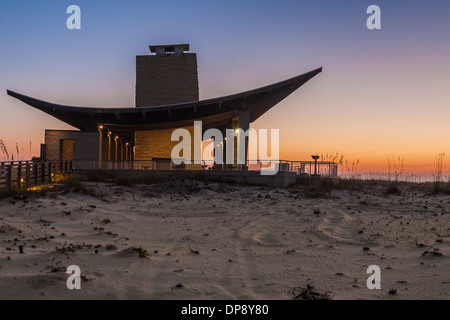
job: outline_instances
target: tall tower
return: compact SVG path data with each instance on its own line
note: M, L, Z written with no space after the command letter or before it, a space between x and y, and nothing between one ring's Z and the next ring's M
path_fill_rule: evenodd
M136 107L140 107L160 105L173 104L185 102L198 101L199 97L198 70L196 53L187 53L189 50L189 44L179 44L175 45L166 45L150 46L151 55L136 56Z

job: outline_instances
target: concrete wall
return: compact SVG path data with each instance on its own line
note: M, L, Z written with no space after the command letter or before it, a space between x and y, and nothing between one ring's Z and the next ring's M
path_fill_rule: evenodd
M172 149L180 142L176 141L171 141L172 132L176 129L160 129L162 130L140 131L135 131L135 160L151 160L156 158L171 159ZM194 126L182 128L189 131L191 136L191 159L193 162L194 156ZM192 165L188 165L186 169L193 169L197 170L201 169L201 165ZM150 170L152 167L152 163L150 162L145 164Z
M45 130L46 159L52 161L60 161L60 154L61 140L74 140L74 154L75 166L89 168L93 166L93 161L97 161L100 160L100 136L99 132L86 132L66 130Z
M146 106L172 104L184 102L199 101L199 91L198 78L197 59L195 53L184 53L180 55L171 54L169 55L149 55L136 57L136 107L142 107Z
M105 173L109 176L113 177L122 176L127 176L134 179L142 179L151 178L161 181L165 181L169 179L175 179L188 178L221 182L227 183L232 182L241 184L260 185L264 185L280 187L286 187L296 182L298 175L294 172L279 172L274 175L261 175L259 171L206 171L198 171L188 170L184 171L174 170L169 171L163 170L138 171L116 170L113 171L105 170ZM84 170L76 170L76 172L81 174L89 172Z

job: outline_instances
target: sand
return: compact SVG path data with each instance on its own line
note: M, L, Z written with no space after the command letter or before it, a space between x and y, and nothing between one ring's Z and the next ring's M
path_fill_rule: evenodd
M450 197L446 195L430 195L425 191L406 186L401 187L402 195L385 196L383 186L372 185L360 191L335 190L318 198L311 198L298 190L251 186L238 186L192 181L170 181L161 184L120 186L109 183L87 183L94 192L90 195L77 192L51 191L43 195L16 196L0 200L0 299L291 299L289 293L295 288L311 285L320 293L329 292L333 299L450 299ZM68 290L66 268L71 265L78 265L82 273L81 290ZM381 290L369 290L366 285L368 265L378 265L381 270ZM395 289L397 294L389 294L390 289ZM24 254L18 252L21 244Z

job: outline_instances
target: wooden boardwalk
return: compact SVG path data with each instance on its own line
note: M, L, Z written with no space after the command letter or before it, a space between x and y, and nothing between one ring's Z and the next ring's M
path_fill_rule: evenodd
M0 162L0 190L11 188L25 189L37 185L47 183L51 183L55 174L66 174L72 171L73 169L72 161L59 162L53 161L36 161L18 161Z

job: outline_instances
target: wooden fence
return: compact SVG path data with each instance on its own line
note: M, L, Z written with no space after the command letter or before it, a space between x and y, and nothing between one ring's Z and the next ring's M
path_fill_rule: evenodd
M0 162L0 190L11 188L25 189L29 187L47 183L51 183L55 174L69 174L73 169L72 161L59 162L51 161L14 161L12 162Z

